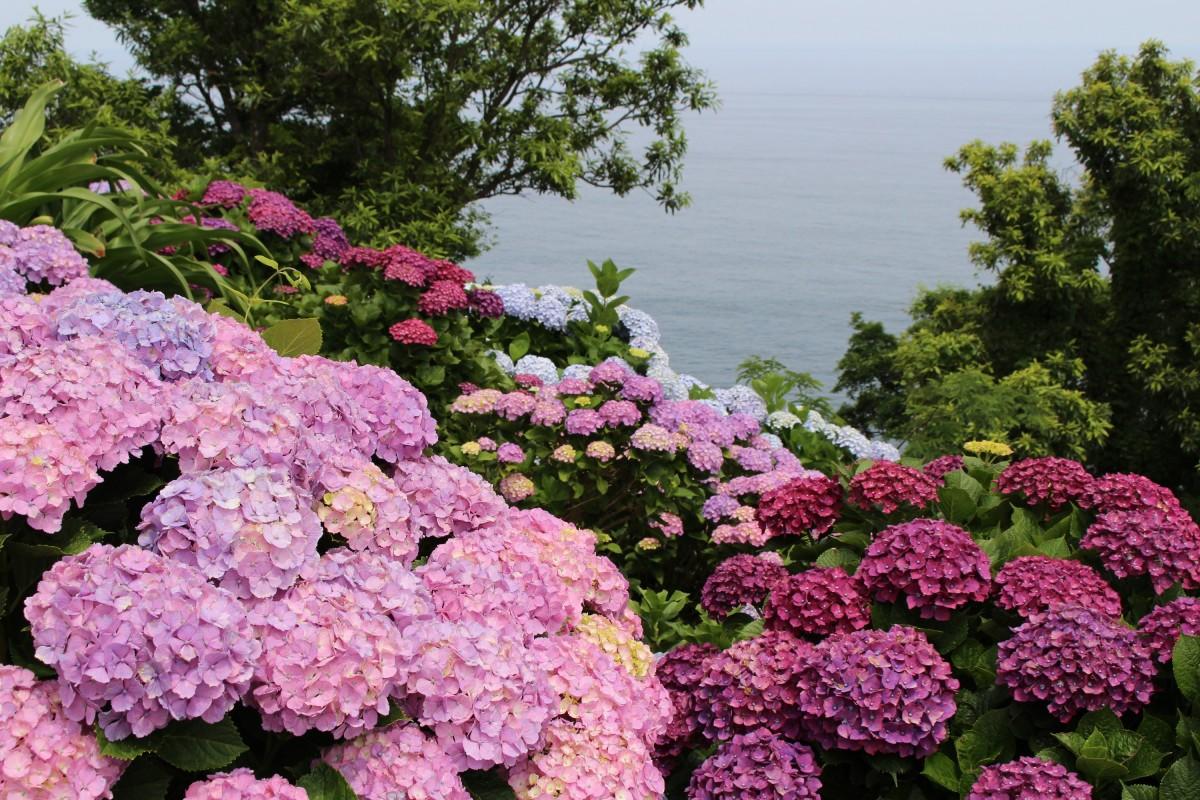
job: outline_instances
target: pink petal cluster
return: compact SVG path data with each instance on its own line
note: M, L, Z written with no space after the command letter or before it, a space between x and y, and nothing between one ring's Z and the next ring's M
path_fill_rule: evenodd
M794 738L801 731L796 705L802 687L801 672L805 657L811 653L813 646L783 631L767 631L756 637L739 642L705 661L705 673L695 690L696 716L704 736L711 741L727 741L736 735L760 728Z
M1159 663L1167 663L1172 659L1174 647L1181 635L1195 636L1200 634L1200 599L1191 597L1180 597L1155 608L1141 619L1138 626L1138 634L1143 644L1148 648Z
M789 576L773 585L764 616L767 628L787 631L797 636L823 636L866 628L870 622L870 602L860 582L839 567L814 568Z
M342 537L351 550L366 550L386 555L405 565L411 564L417 554L419 536L413 530L410 522L411 510L408 500L398 485L370 460L354 454L335 454L324 461L314 480L314 491L316 512L325 530Z
M499 486L500 494L510 503L519 503L531 497L536 491L536 487L532 480L520 473L512 473L501 479Z
M997 683L1008 687L1017 701L1043 704L1052 716L1066 724L1081 713L1107 707L1119 715L1139 710L1148 702L1153 691L1155 665L1149 649L1139 641L1136 633L1101 613L1078 606L1061 606L1015 628L1012 637L1000 644L997 666Z
M742 554L733 556L718 564L706 581L701 592L700 605L708 614L717 619L722 619L732 612L746 606L760 606L776 584L787 578L789 574L776 553L758 555Z
M451 311L469 308L469 298L461 283L450 280L435 280L430 287L418 299L418 311L429 316L444 316Z
M1031 506L1044 506L1051 512L1056 511L1069 503L1082 503L1088 497L1094 479L1079 462L1069 459L1054 457L1024 459L1010 465L996 478L996 488L1001 494L1020 496Z
M287 197L277 192L253 187L247 191L250 201L247 211L247 215L251 223L260 231L272 233L286 239L314 231L314 221L308 213L299 208Z
M210 183L207 187L200 201L201 205L217 205L228 208L232 208L240 205L246 196L246 187L234 182L225 180L217 180Z
M964 469L964 458L959 455L943 455L928 462L922 467L922 471L927 475L936 480L943 480L948 473Z
M861 509L875 509L888 516L905 507L918 511L926 508L937 500L939 483L921 470L888 461L879 461L853 477L850 483L850 502Z
M97 718L109 739L144 736L175 719L199 718L209 722L218 722L248 689L254 663L263 651L246 621L244 608L229 592L211 586L195 568L129 545L117 547L96 544L76 556L64 557L43 575L35 594L26 601L25 615L30 624L37 658L57 670L59 692L67 717L90 724Z
M994 578L998 590L996 605L1026 618L1065 605L1081 605L1113 618L1119 618L1122 612L1120 596L1094 569L1077 561L1041 556L1022 556L1007 562Z
M1029 756L1017 760L984 767L966 796L966 800L1028 800L1034 798L1038 800L1089 800L1093 797L1091 785L1060 764Z
M439 340L437 332L426 322L416 317L394 323L388 330L389 335L393 340L406 345L418 345L431 347L437 344Z
M357 796L363 800L393 800L398 797L432 800L471 800L459 777L457 766L441 749L436 742L427 737L415 724L398 723L365 734L352 740L327 749L322 755L323 760L341 773Z
M984 601L991 592L990 565L988 557L967 531L942 520L918 519L888 527L877 536L868 547L855 575L875 600L893 602L903 596L909 609L916 610L922 618L949 621L953 612L969 603Z
M430 537L440 538L464 533L495 522L507 512L504 502L481 477L438 456L425 459L401 462L396 465L394 479L410 506L410 528L419 538Z
M656 664L655 675L669 694L674 712L666 729L655 744L655 759L666 775L670 772L676 759L688 749L699 744L700 726L696 713L696 700L695 689L706 670L705 661L720 652L716 646L710 643L691 643L678 646L664 654Z
M1106 513L1112 511L1134 511L1146 509L1157 509L1171 516L1188 517L1187 513L1171 490L1156 483L1143 475L1126 473L1114 473L1101 476L1093 481L1079 502L1081 507L1093 509L1098 513Z
M949 723L956 711L955 694L960 685L947 662L919 630L896 625L889 630L863 630L831 636L813 648L799 669L797 706L804 718L804 727L821 747L923 758L932 754L949 735Z
M808 534L814 538L820 537L831 529L839 517L843 494L841 486L835 481L822 475L795 478L778 487L765 491L760 498L756 517L763 527L781 534L801 535Z
M1096 552L1105 568L1118 578L1148 576L1155 592L1161 594L1178 582L1187 590L1200 589L1200 529L1189 519L1155 509L1143 509L1134 511L1113 511L1099 515L1081 539L1080 547Z
M351 362L326 362L334 370L339 383L351 402L353 416L371 431L371 450L365 455L374 455L389 463L419 458L426 449L437 442L436 423L431 415L424 395L407 381L391 370L369 365L358 365Z
M308 792L279 776L275 776L265 779L257 779L252 771L246 768L241 768L228 772L214 774L205 779L191 784L184 795L184 800L309 800Z
M101 755L96 737L77 720L69 719L64 712L57 687L50 681L38 682L32 672L18 667L0 665L0 795L27 800L99 800L112 797L111 790L126 767L125 762Z
M687 791L688 800L821 800L820 768L811 749L805 745L789 742L766 730L760 729L736 736L720 745L714 754L704 761L692 775Z

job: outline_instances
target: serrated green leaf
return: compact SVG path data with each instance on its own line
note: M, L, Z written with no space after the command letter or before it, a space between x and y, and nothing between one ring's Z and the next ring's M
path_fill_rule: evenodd
M950 660L955 669L968 674L981 689L991 686L995 682L997 647L986 647L981 643L969 638L950 654Z
M1139 784L1122 785L1122 786L1121 800L1157 800L1158 796L1158 791L1157 787Z
M1123 765L1106 757L1097 757L1081 756L1076 759L1075 770L1092 783L1098 786L1115 780L1119 780L1128 777L1130 771Z
M153 735L155 742L155 752L166 762L184 771L209 771L225 768L248 749L230 718L226 717L221 722L212 724L197 720L187 720L175 722Z
M160 760L150 757L144 757L136 760L127 767L113 789L113 800L164 800L172 778L171 772Z
M315 318L282 320L272 325L262 332L262 339L281 356L290 357L319 354L322 343L322 334L319 321Z
M1159 788L1159 800L1195 800L1200 797L1200 762L1189 756L1177 761L1169 767L1164 775Z
M1172 656L1172 667L1176 683L1184 696L1194 704L1200 703L1200 637L1184 635L1179 638L1175 645Z
M852 574L861 558L851 550L835 547L821 553L814 562L817 567L840 567Z
M321 762L313 770L298 781L298 785L306 791L310 800L357 800L357 796L341 774L327 764Z
M95 727L95 736L100 748L100 752L104 755L126 761L131 761L144 754L153 752L155 747L153 740L149 737L139 739L130 737L114 742L108 739L98 724Z
M1015 742L1008 714L1002 710L993 710L981 715L967 732L962 735L955 743L958 766L964 774L973 774L982 766L1011 758L1015 750Z
M953 759L938 751L925 760L922 769L922 775L934 783L956 794L960 791L961 775Z
M946 519L957 524L967 524L975 515L977 506L975 500L963 489L951 486L945 486L938 490L941 510Z

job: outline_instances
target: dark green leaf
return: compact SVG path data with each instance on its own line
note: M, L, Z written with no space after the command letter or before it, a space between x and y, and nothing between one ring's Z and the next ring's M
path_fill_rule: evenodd
M188 720L175 722L153 735L155 742L155 752L164 760L180 769L188 771L209 771L227 767L247 749L231 719L227 717L218 723L212 724L197 720Z
M164 800L172 778L168 768L158 759L150 757L144 757L136 760L126 768L117 784L113 788L113 800Z
M313 770L298 781L298 785L306 791L310 800L357 800L357 796L340 773L327 764L320 763Z
M102 754L108 756L122 760L131 761L144 754L154 752L155 744L152 737L138 739L131 736L115 742L108 740L98 723L95 727L95 735Z
M474 800L514 800L516 794L502 777L490 771L469 771L462 774L463 783Z
M1121 800L1157 800L1158 796L1158 791L1157 787L1139 784L1122 785Z
M527 332L522 332L509 343L508 348L508 353L511 359L515 362L528 353L530 348L530 338Z
M952 792L958 793L960 789L961 776L958 768L952 759L943 753L937 752L925 760L922 769L922 775L934 783Z
M1159 800L1195 800L1200 797L1200 762L1190 756L1177 761L1169 767L1160 784L1159 791Z
M1172 667L1175 679L1180 691L1188 700L1194 704L1200 703L1200 637L1183 635L1178 640L1173 650L1172 659Z

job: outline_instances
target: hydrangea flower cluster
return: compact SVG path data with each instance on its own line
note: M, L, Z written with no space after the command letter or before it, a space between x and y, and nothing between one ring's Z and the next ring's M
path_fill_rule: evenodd
M821 793L820 768L811 749L804 745L789 742L765 730L758 730L736 736L719 746L715 753L703 762L692 775L687 791L689 800L819 800Z
M662 656L656 665L655 674L669 694L674 711L666 730L655 744L655 759L664 773L668 773L679 756L687 749L696 744L700 733L700 726L696 714L696 697L694 690L705 673L705 661L719 652L715 645L708 643L692 643L678 646Z
M1051 457L1027 459L1015 462L1004 469L996 480L996 487L1002 494L1021 496L1029 505L1044 506L1053 513L1068 503L1082 503L1088 498L1094 479L1081 464L1070 459Z
M1028 755L1014 761L984 767L966 796L966 800L1024 800L1031 797L1040 800L1092 800L1092 787L1075 773L1068 770L1060 764L1043 760Z
M253 188L246 191L250 199L247 214L250 221L259 231L268 232L286 239L314 232L314 219L285 196L277 192L259 188Z
M955 694L959 687L949 665L920 631L900 625L887 630L863 630L833 635L811 649L799 668L797 706L804 717L805 730L823 747L923 758L933 753L947 736L949 723L956 711Z
M776 553L756 555L743 554L730 557L717 566L707 579L702 590L700 601L701 607L714 618L720 619L745 606L759 606L779 581L786 579L788 574Z
M1099 514L1115 511L1132 511L1156 509L1172 517L1189 518L1178 499L1171 490L1156 483L1142 475L1125 473L1115 473L1101 476L1092 482L1079 502L1081 507L1093 509Z
M908 607L926 619L949 620L952 612L971 602L980 602L987 598L991 590L990 562L987 556L967 531L942 520L918 519L888 527L875 538L865 552L856 575L870 594L878 600L891 603L903 596Z
M1028 618L1064 605L1080 605L1113 618L1120 618L1122 611L1120 597L1095 570L1080 562L1043 556L1022 556L1007 562L994 578L998 591L995 605Z
M1083 536L1079 546L1097 552L1105 568L1119 578L1148 576L1155 592L1161 594L1177 582L1189 590L1200 588L1200 530L1191 519L1155 509L1143 509L1132 511L1112 511L1099 515Z
M956 455L943 455L928 462L922 467L922 471L927 475L936 480L943 480L948 473L960 470L964 468L964 460L962 456Z
M811 653L813 646L783 631L767 631L756 637L738 643L705 661L705 672L695 690L695 714L703 735L711 741L727 741L740 733L746 733L760 728L793 738L800 733L800 721L797 711L798 696L804 685L801 675L806 656Z
M225 773L217 773L204 780L191 784L184 795L184 800L309 800L308 792L279 776L273 776L267 779L257 779L252 771L246 768L241 768Z
M841 486L834 480L822 475L795 478L781 486L767 490L762 494L757 509L757 520L766 528L783 534L802 535L806 533L815 538L827 533L834 525L840 513L843 495Z
M853 477L850 483L850 502L860 508L878 510L887 516L905 507L916 510L924 509L937 500L938 483L922 471L889 461L879 461Z
M1146 645L1159 663L1168 663L1172 658L1174 647L1181 635L1195 636L1200 634L1200 599L1191 597L1180 597L1155 608L1141 619L1138 628L1138 633L1142 643Z
M1080 606L1061 606L1015 628L1012 637L1000 644L997 666L997 683L1009 687L1016 701L1044 704L1051 715L1065 724L1081 713L1107 707L1119 715L1142 708L1150 700L1156 670L1150 650L1138 640L1137 634L1106 615Z
M771 588L764 618L768 628L788 631L797 636L823 636L866 628L870 622L870 602L860 582L839 567L810 568L779 581Z
M389 800L396 797L426 797L430 800L471 800L463 785L454 762L413 723L401 723L385 727L326 750L322 755L323 760L341 773L358 797L364 800Z
M8 288L1 294L25 294L24 282L60 286L88 274L88 265L63 232L51 226L39 225L21 228L6 220L0 220L0 274L8 275L1 283ZM23 280L14 280L14 275Z

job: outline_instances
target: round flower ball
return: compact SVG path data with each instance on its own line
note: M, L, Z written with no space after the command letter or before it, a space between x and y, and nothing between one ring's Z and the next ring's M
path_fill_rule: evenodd
M1020 460L1010 465L996 478L996 488L1001 494L1022 497L1030 506L1044 506L1051 512L1057 511L1068 503L1079 503L1087 497L1094 479L1079 462L1069 459L1054 457L1044 457Z
M57 686L52 681L38 681L32 672L15 666L0 665L0 795L26 800L97 800L111 797L111 789L127 766L126 762L102 755L93 732L65 715Z
M919 510L924 509L937 500L938 481L918 469L887 461L879 461L853 477L850 484L850 502L861 509L876 509L886 515L892 514L904 507Z
M1082 507L1093 509L1098 513L1114 511L1131 511L1147 509L1157 509L1173 516L1177 515L1186 518L1187 514L1172 491L1139 474L1123 473L1112 473L1101 476L1093 481L1080 503Z
M1099 515L1083 536L1079 546L1097 552L1105 568L1119 578L1148 576L1155 592L1161 594L1178 582L1187 590L1200 589L1200 529L1190 520L1156 509L1143 509L1132 511L1113 511Z
M371 732L345 743L330 748L323 753L322 760L341 773L360 800L393 800L398 797L434 800L470 800L453 761L413 723L398 723Z
M764 617L766 626L771 629L785 630L797 636L824 636L867 628L870 623L870 603L859 581L849 575L840 567L810 569L788 577L776 583L771 590Z
M46 572L24 607L38 659L57 670L66 717L90 724L97 719L109 740L145 736L174 720L195 718L218 722L248 690L254 665L263 650L247 622L245 609L230 593L210 585L196 568L131 545L116 547L96 543L80 554L63 558Z
M1093 568L1076 561L1044 556L1022 556L1007 562L994 578L999 591L995 602L998 606L1027 618L1063 605L1081 605L1113 618L1120 618L1122 611L1120 597Z
M888 630L863 630L830 636L805 655L795 681L798 687L797 705L809 737L824 747L921 758L931 755L949 735L949 723L956 711L955 694L960 686L947 662L920 631L904 626L895 626Z
M736 736L719 747L716 752L702 763L693 774L687 790L688 800L819 800L821 793L820 769L810 748L802 744L791 743L766 730L758 730Z
M191 784L184 795L184 800L310 800L306 790L296 786L280 776L273 776L267 779L257 779L249 768L240 768L230 772L213 774L206 779Z
M827 533L837 521L841 509L843 493L841 486L835 481L823 475L801 477L769 490L761 495L757 511L757 520L764 528L783 534L801 535L806 533L815 538Z
M697 718L704 737L713 742L727 741L736 735L761 728L794 738L800 731L795 706L798 692L797 679L803 657L811 651L812 646L784 631L766 631L757 637L741 641L704 662L705 671L694 692Z
M942 520L917 519L891 526L880 533L868 547L855 575L875 599L884 602L893 602L903 596L909 608L917 611L922 618L947 621L954 611L973 601L984 601L991 591L989 558L965 530Z
M922 471L927 475L936 480L942 481L949 472L958 471L964 469L964 460L962 456L956 455L944 455L928 462L922 467Z
M1146 645L1159 663L1166 663L1171 660L1174 648L1181 635L1195 636L1200 634L1200 598L1181 597L1154 609L1140 620L1138 633L1142 643Z
M1052 716L1067 724L1082 713L1108 707L1118 715L1141 709L1150 699L1156 669L1149 648L1139 641L1137 634L1104 614L1077 605L1057 608L1015 628L1012 637L999 645L996 682L1009 688L1017 701L1043 704Z
M429 324L419 318L412 318L395 323L387 330L392 339L402 344L409 345L434 346L438 341L438 334Z
M1092 800L1092 788L1075 773L1068 770L1063 765L1032 757L1024 757L1013 761L984 767L966 796L966 800Z
M722 619L732 612L745 606L757 606L761 604L776 583L787 578L788 573L777 554L740 554L729 558L719 564L706 581L701 592L700 605L707 613L717 619Z

